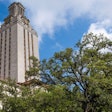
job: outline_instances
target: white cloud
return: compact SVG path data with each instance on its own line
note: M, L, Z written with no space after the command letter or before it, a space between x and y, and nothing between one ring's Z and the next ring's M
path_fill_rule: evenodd
M112 30L111 23L110 22L112 21L107 20L100 22L92 23L89 28L87 33L91 33L91 32L98 35L103 34L104 36L105 37L106 37L112 41ZM103 53L112 52L112 49L108 48L104 48L106 49L102 49L99 51ZM93 47L92 44L90 44L86 47ZM82 39L83 41L83 38Z
M0 27L1 29L2 22L0 20Z
M112 17L111 9L112 7L112 1L110 0L94 0L94 3L92 7L91 8L90 12L89 12L93 17L97 17L95 18L101 20L110 19L111 21Z
M111 23L110 22L112 21L106 20L105 21L94 23L91 24L88 30L88 33L92 32L93 33L99 35L100 34L104 34L104 36L105 36L111 40L112 40L112 27L110 25Z
M110 26L112 26L112 13L111 13L111 8L112 8L112 0L86 0L85 2L84 0L10 0L10 1L18 1L24 4L23 4L26 7L27 15L30 19L32 23L32 25L36 28L37 31L38 31L38 33L42 37L41 35L45 33L52 35L54 32L56 28L59 28L59 27L66 27L67 25L72 24L75 19L79 17L83 17L83 16L89 17L90 19L93 19L97 21L104 21L108 19L108 21L111 21L109 22L110 24L108 24L110 28ZM102 30L102 31L107 31L105 29L103 29L104 27L102 29L101 28L97 28L98 29ZM94 29L96 29L96 27L94 26L94 24L91 25L91 28L95 27ZM41 38L40 39L41 40Z

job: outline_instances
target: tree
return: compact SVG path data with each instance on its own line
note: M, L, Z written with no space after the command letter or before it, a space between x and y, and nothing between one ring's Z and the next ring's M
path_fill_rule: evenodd
M95 35L91 33L92 34L89 34L84 36L82 41L77 44L74 49L70 48L68 48L63 51L54 54L54 56L48 60L44 60L40 63L38 63L37 59L34 57L31 58L32 62L32 66L29 69L26 74L28 82L30 78L36 78L40 75L43 80L44 84L45 85L37 89L29 86L19 85L12 81L9 81L6 83L3 82L0 86L0 93L3 97L4 98L1 97L2 102L3 106L2 112L111 112L112 108L112 53L112 41L108 39L102 35ZM8 91L8 95L3 93L7 93Z
M30 57L29 57L31 62L32 62L30 66L29 65L29 70L26 71L25 78L27 81L30 77L30 80L32 78L36 78L34 77L39 78L39 71L40 65L39 61L36 57L32 56Z
M74 93L78 96L74 98L74 102L81 103L81 107L84 111L85 112L97 112L101 111L106 112L111 112L112 108L112 59L112 41L105 37L101 34L99 35L95 35L91 33L89 34L84 36L82 41L77 44L75 48L76 49L68 48L65 50L58 53L55 53L53 57L47 61L45 59L42 63L41 69L42 69L41 75L45 80L47 83L58 84L63 84L70 88L71 86L73 90L71 92L73 95Z
M76 103L73 103L73 99L71 98L74 96L68 96L68 91L65 91L65 87L61 85L54 85L56 86L50 85L52 86L48 86L47 91L39 89L31 89L27 87L22 86L18 87L18 88L20 92L19 95L16 91L16 98L14 92L9 91L7 92L11 94L10 95L6 95L2 101L3 106L3 110L2 108L1 112L58 112L68 112L66 111L76 112L74 111L80 112L80 109ZM13 88L13 85L7 86L7 90L9 90L8 88ZM73 109L76 108L75 110Z

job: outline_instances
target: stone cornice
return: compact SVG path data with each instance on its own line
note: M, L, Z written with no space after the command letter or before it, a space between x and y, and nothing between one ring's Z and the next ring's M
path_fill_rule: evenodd
M11 18L11 17L7 17L5 20L7 20L5 21L4 24L1 25L1 29L3 31L18 23L19 24L25 28L26 29L30 32L32 33L38 37L36 31L30 26L29 21L27 18L23 17L21 18L20 17L13 17ZM9 19L9 22L8 22L8 19ZM25 21L25 20L27 20ZM7 22L6 21L7 21Z

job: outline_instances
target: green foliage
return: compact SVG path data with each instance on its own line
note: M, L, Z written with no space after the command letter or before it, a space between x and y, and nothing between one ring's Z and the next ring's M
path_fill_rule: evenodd
M8 96L3 99L3 104L2 102L3 107L2 112L58 112L56 111L61 112L68 112L66 111L71 112L69 111L75 112L75 110L78 110L78 107L77 104L73 104L73 99L71 97L73 96L69 96L69 100L68 97L68 93L69 95L68 91L65 91L65 88L63 86L59 85L55 86L49 86L49 87L47 91L39 89L32 90L28 88L24 87L18 89L21 90L21 95L17 97L14 97L14 95ZM77 106L77 109L74 108L76 108Z
M74 49L68 48L65 50L58 53L55 53L53 57L49 60L44 62L42 66L44 66L42 72L43 77L47 78L48 83L57 84L63 84L69 87L72 85L74 85L75 92L76 98L74 99L74 103L79 102L80 102L81 105L84 112L94 112L98 111L109 112L112 110L112 64L112 41L108 39L102 35L95 35L91 33L89 34L84 36L82 41L77 44L75 50Z
M48 60L43 60L40 65L38 60L34 57L30 57L32 64L29 69L30 70L26 72L26 78L27 80L33 77L37 77L41 76L44 82L42 87L35 89L34 87L26 86L18 86L15 82L11 81L7 81L10 83L4 83L2 82L0 86L0 98L2 101L3 107L2 112L111 112L112 110L112 41L108 39L102 35L95 35L91 33L89 34L84 36L82 41L76 44L75 49L69 48L68 48L63 51L54 54L54 56ZM2 91L6 91L5 93ZM6 94L8 91L8 95Z
M30 77L35 77L39 78L39 72L40 64L37 58L33 56L31 56L30 59L31 63L32 62L30 66L29 65L29 70L26 71L25 78L27 80L32 78Z

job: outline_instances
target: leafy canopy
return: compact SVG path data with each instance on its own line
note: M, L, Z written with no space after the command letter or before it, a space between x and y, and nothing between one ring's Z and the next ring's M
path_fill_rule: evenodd
M42 79L44 87L43 85L40 89L35 89L35 87L31 88L30 86L17 86L17 84L10 82L5 87L3 83L0 86L0 98L2 101L3 107L1 111L4 112L111 112L112 108L112 41L100 34L101 35L95 35L91 33L84 36L81 42L78 42L75 47L76 48L68 48L63 51L53 54L55 55L48 60L43 60L43 61L39 63L37 59L35 57L31 57L32 65L26 73L26 80L30 80L32 77L36 79L40 76ZM10 93L10 95L4 94L3 90L4 91L6 91Z

